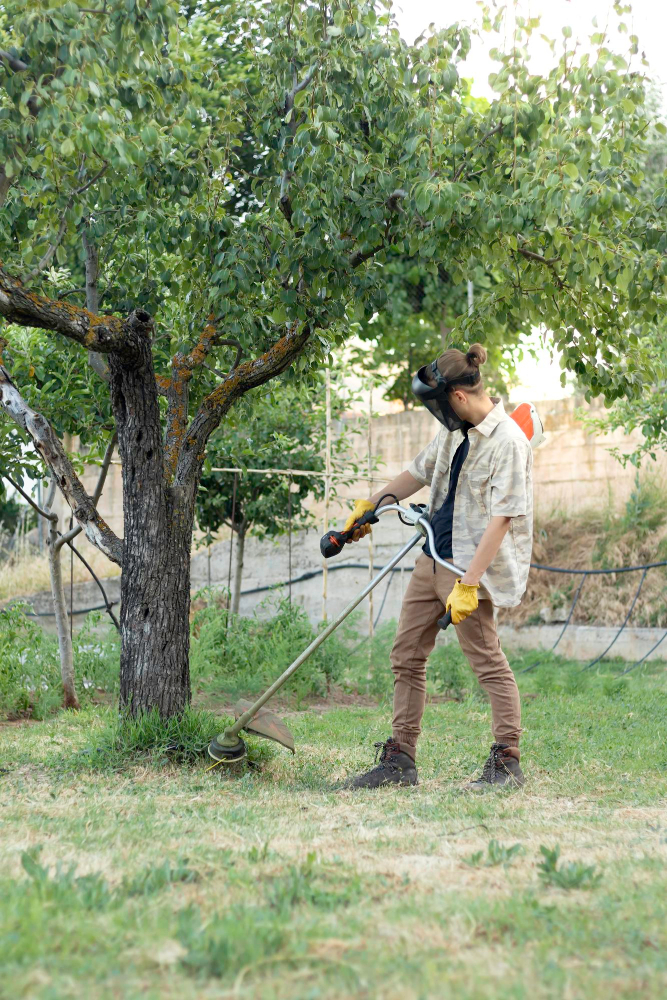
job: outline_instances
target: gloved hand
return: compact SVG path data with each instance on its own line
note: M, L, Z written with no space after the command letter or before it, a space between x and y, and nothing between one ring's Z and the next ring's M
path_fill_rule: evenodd
M446 611L451 611L451 620L454 625L458 625L473 612L478 608L478 592L479 585L463 585L458 578L453 589L447 598L446 607Z
M368 511L374 510L375 504L369 500L359 499L354 502L354 507L352 512L346 521L343 530L346 532L350 530L355 522L361 518ZM372 529L370 524L365 524L355 531L352 537L352 541L357 541L361 538L370 533Z

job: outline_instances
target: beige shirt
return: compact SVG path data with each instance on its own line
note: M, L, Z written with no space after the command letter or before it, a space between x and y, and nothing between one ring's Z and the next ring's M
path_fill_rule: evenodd
M509 529L496 556L481 580L480 597L488 597L498 607L511 607L519 604L526 588L532 548L533 497L532 492L532 451L527 438L520 428L505 412L502 402L494 399L495 406L482 422L469 430L469 451L459 476L453 512L453 561L459 568L467 569L490 519L495 516L512 517ZM408 470L423 485L430 485L429 512L434 514L445 500L448 490L451 461L464 436L461 431L450 432L444 426L434 439L415 459Z

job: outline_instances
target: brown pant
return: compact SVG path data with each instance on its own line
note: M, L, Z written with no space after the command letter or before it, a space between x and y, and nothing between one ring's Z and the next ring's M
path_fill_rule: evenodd
M392 734L403 750L414 758L425 704L426 678L426 661L434 646L439 627L436 620L444 613L445 602L456 580L456 576L423 554L417 559L403 602L397 633L391 653L391 662L394 675L394 712ZM493 736L496 741L518 748L520 732L520 699L514 675L501 648L495 626L492 602L486 599L479 601L478 609L455 628L461 649L491 702Z

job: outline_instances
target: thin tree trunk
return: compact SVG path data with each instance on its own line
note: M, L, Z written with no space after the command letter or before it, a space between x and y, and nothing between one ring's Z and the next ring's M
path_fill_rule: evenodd
M242 581L244 560L244 550L247 527L244 521L236 534L236 555L235 564L234 587L232 606L232 614L238 614L239 612Z
M50 579L58 641L63 691L63 703L65 708L79 709L80 707L76 692L73 659L73 650L64 590L61 561L61 548L58 544L58 528L56 519L49 519L48 552ZM52 480L44 510L50 514L55 492L55 480Z
M99 257L97 247L92 236L89 231L84 230L82 234L82 243L86 255L85 264L85 275L86 307L88 311L96 315L99 313L99 291L98 287L99 267ZM95 352L89 352L88 359L90 365L93 369L103 380L108 382L110 377L108 365L103 355Z

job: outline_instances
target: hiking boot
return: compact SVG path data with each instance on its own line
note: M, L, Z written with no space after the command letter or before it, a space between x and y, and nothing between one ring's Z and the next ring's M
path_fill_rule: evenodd
M483 793L493 788L502 787L515 788L523 786L525 780L518 759L512 755L505 752L509 749L509 745L498 743L493 743L488 757L484 764L482 773L480 777L464 786L465 790L477 793Z
M389 784L408 785L414 785L418 784L417 772L415 762L409 755L401 751L398 743L391 738L384 742L376 742L375 766L367 772L350 779L344 784L343 788L370 789Z

